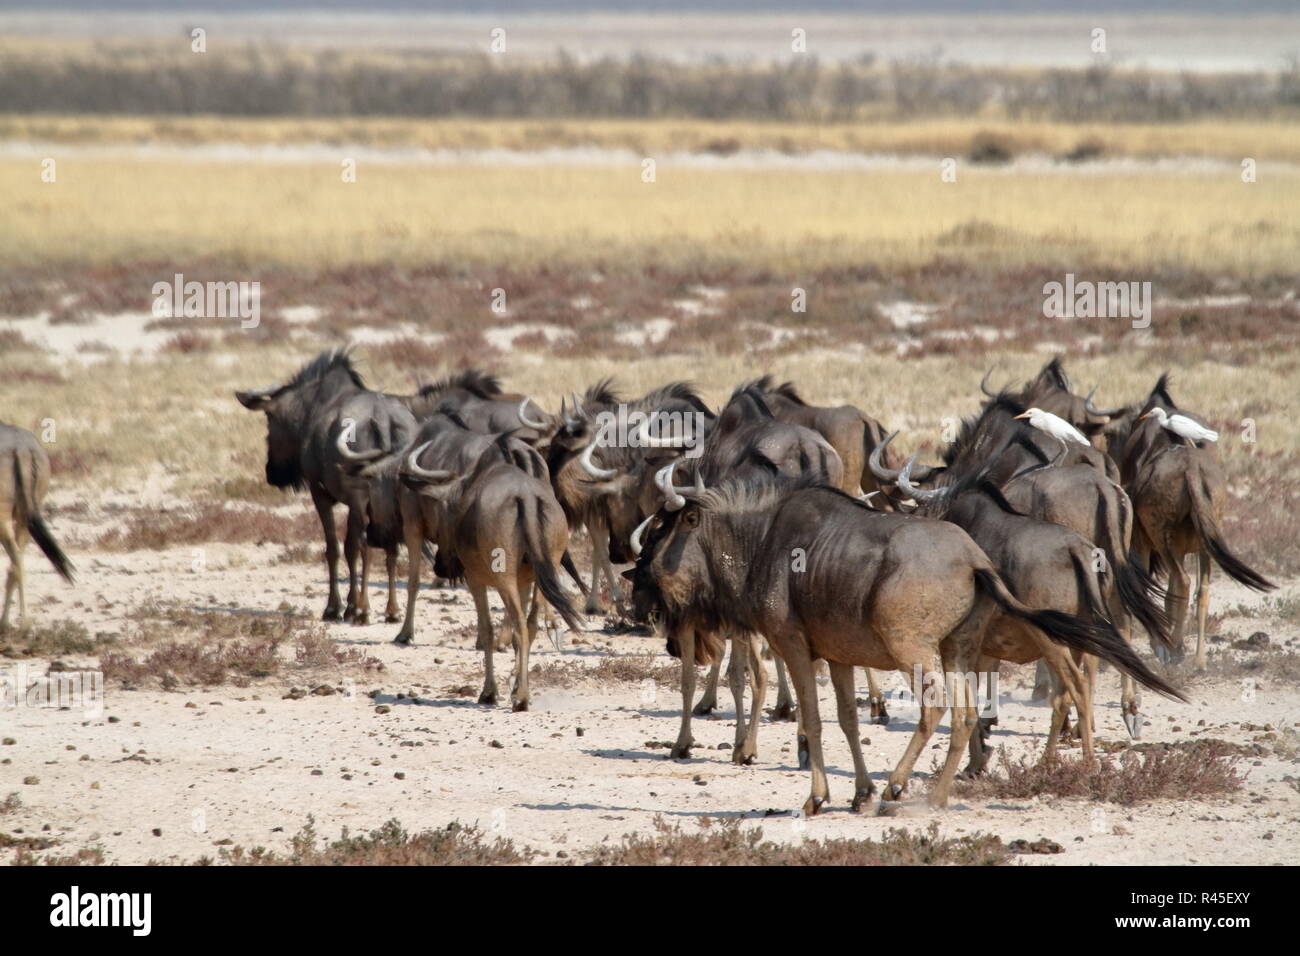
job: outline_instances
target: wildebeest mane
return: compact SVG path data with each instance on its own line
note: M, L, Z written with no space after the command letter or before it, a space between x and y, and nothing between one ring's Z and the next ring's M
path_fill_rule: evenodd
M616 405L622 402L621 396L614 390L612 377L608 377L587 388L583 396L583 405Z
M458 373L454 373L434 383L419 387L418 394L425 397L456 389L463 389L480 398L491 400L502 394L499 378L479 369L469 369Z
M285 385L284 389L293 389L308 383L320 380L335 369L341 369L347 373L354 385L362 389L366 388L364 381L353 365L351 347L345 346L323 351L302 367Z
M1018 396L1004 388L994 397L988 400L977 414L963 418L957 436L943 451L941 457L945 464L951 467L970 446L988 417L999 412L1005 412L1013 418L1027 410Z

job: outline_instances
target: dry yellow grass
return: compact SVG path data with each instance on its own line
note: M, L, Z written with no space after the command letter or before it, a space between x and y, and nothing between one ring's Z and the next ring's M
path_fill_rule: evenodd
M285 118L0 114L0 139L58 144L173 144L238 143L248 145L291 145L309 143L397 148L531 150L552 147L585 147L630 149L651 157L669 152L724 151L741 148L796 154L818 151L962 157L978 136L989 136L1014 154L1037 153L1062 156L1084 144L1095 144L1106 157L1204 157L1237 161L1248 156L1263 162L1300 162L1300 125L1282 121L1143 123L1115 124L956 118L865 123L810 123L680 120L544 119Z
M1047 263L1068 267L1189 268L1246 276L1290 271L1300 250L1300 173L1262 169L1259 183L1243 184L1233 167L1201 172L1033 172L961 166L958 183L941 183L939 170L824 172L714 170L659 164L656 183L643 183L640 166L361 165L356 183L343 183L339 164L293 165L108 158L74 154L59 162L57 183L41 182L39 159L0 161L0 200L6 209L0 262L19 265L217 258L256 265L314 266L361 262L509 264L515 266L603 263L607 268L729 263L791 272L845 265L907 266L944 258L998 268Z

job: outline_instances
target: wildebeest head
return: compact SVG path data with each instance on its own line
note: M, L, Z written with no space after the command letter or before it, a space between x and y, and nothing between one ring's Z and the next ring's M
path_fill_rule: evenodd
M1034 378L1025 383L1019 392L1003 391L1021 405L1037 407L1060 417L1076 427L1091 439L1100 434L1112 417L1123 409L1106 409L1095 406L1092 401L1096 388L1083 397L1073 392L1070 378L1064 369L1061 357L1057 356L1045 365ZM992 399L998 396L987 387L987 373L981 383L981 390Z
M266 475L268 483L275 487L301 489L303 482L300 460L301 441L309 413L313 406L345 390L365 389L364 381L352 365L349 349L344 348L323 351L286 382L259 389L235 392L235 396L246 409L266 413L268 427Z

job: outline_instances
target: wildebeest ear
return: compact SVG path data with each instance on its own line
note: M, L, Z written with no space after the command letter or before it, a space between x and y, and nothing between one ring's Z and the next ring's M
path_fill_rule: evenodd
M236 391L235 396L240 403L246 408L252 410L262 410L270 403L272 396L266 392L260 391Z

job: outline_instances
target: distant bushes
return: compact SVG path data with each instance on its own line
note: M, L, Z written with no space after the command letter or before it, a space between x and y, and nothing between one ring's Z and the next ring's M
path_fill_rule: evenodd
M563 54L546 61L505 61L486 55L457 55L422 52L347 53L254 47L198 55L154 48L99 46L37 57L15 49L0 64L0 102L12 113L214 114L244 116L565 117L751 119L817 122L974 115L986 110L1015 119L1078 121L1166 121L1218 117L1246 118L1290 114L1300 109L1300 65L1277 73L1229 74L1156 73L1096 67L1087 69L999 70L954 64L850 62L825 64L811 57L794 63L707 63L688 65L640 57L580 62Z

